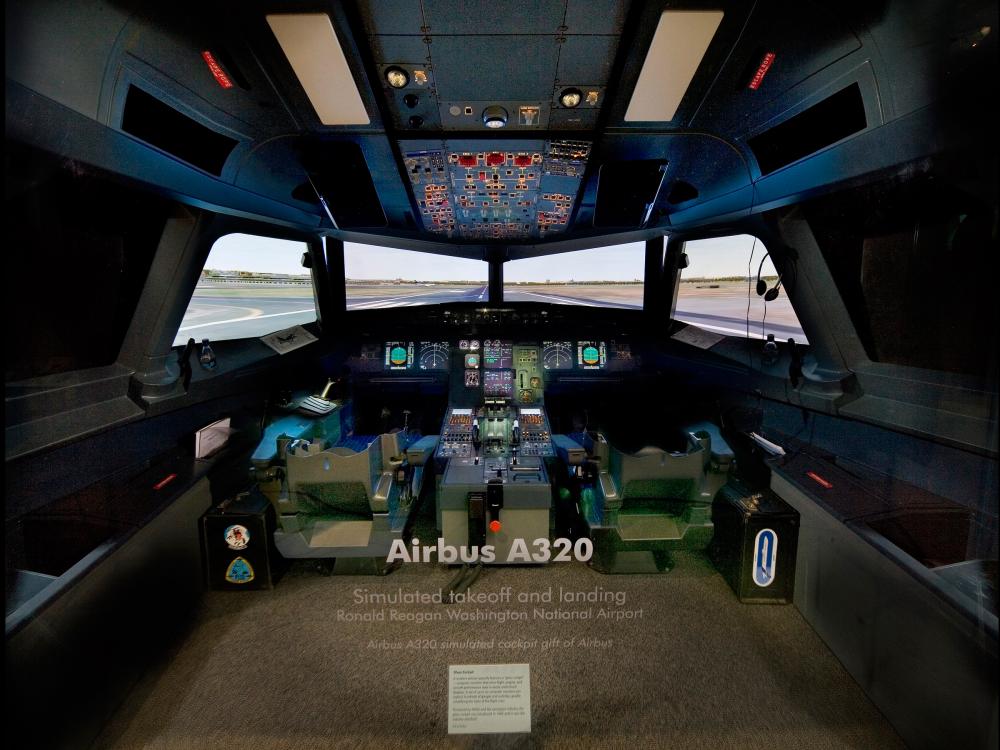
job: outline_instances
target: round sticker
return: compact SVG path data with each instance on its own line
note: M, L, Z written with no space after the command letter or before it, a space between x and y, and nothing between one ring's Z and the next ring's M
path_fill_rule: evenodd
M230 549L239 550L244 549L248 546L250 538L250 534L247 528L241 525L234 525L227 528L224 533L224 537L227 544Z

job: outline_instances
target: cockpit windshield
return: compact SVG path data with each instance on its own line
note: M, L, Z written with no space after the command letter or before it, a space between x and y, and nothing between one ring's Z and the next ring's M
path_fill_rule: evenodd
M642 309L643 295L645 244L640 242L509 261L504 266L504 302L533 302L632 309Z
M461 302L485 302L487 298L488 264L484 261L346 242L344 248L346 302L348 311Z

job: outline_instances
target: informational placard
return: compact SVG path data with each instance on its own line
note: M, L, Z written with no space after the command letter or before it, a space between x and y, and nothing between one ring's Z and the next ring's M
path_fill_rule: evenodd
M227 417L204 427L195 433L195 458L206 458L221 449L227 442L232 432L230 425L230 418Z
M448 728L449 734L526 733L531 731L530 674L530 664L449 665L449 689Z
M315 336L302 326L296 326L260 337L261 341L279 354L284 354L299 348L317 340Z
M707 350L724 339L724 335L704 330L692 325L688 326L674 334L671 338Z

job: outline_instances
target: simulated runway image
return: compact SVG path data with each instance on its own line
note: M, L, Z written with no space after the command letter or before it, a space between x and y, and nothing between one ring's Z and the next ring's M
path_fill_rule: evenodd
M181 345L190 338L220 340L257 336L316 320L312 286L303 283L249 284L210 283L199 283L173 344ZM763 300L751 291L749 296L746 282L699 280L679 284L675 319L728 336L747 336L755 338L763 338L770 332L781 342L793 336L800 344L807 341L786 296L782 295L765 307ZM347 285L347 311L472 302L487 303L488 291L486 284L471 282L409 283L367 282ZM530 302L624 309L642 309L643 284L564 283L560 284L509 284L504 288L504 302Z

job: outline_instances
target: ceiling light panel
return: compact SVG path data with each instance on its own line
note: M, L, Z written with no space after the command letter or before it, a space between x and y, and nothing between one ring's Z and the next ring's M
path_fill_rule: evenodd
M265 16L269 25L323 125L369 125L370 119L328 14L320 13L297 14L275 14Z
M666 122L672 120L724 16L723 11L663 11L648 51L624 119L628 122Z

